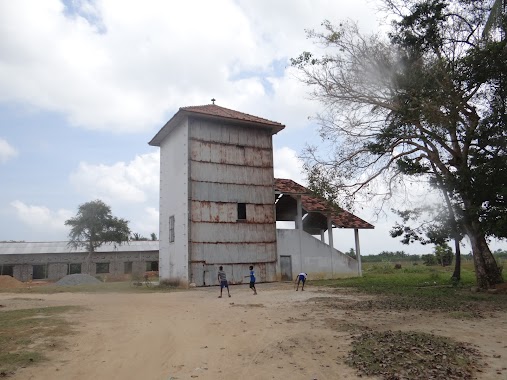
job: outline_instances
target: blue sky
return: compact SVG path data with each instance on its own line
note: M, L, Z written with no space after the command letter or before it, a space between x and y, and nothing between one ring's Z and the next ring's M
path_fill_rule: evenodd
M0 1L0 240L48 241L66 239L68 232L63 222L76 213L79 204L95 199L101 199L111 206L114 215L128 219L132 230L148 237L152 231L158 234L158 149L146 144L180 106L207 104L215 97L219 105L284 123L287 127L274 138L275 176L305 183L298 157L306 143L320 141L310 117L319 111L319 105L308 98L308 90L297 80L287 61L305 50L316 49L305 36L305 29L318 28L324 19L335 21L352 18L365 30L375 30L378 24L373 1L322 0L278 1L259 0L173 1L152 0L141 3L132 1L38 0ZM387 232L393 223L392 219L374 220L371 210L363 209L355 212L377 226L376 230L361 232L363 254L378 253L383 250L425 253L432 248L406 247L388 236ZM353 231L336 231L335 246L344 251L353 247ZM506 246L493 244L493 248Z

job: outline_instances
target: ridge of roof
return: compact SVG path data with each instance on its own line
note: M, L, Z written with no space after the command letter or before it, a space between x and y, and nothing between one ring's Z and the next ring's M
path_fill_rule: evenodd
M191 114L212 119L225 119L248 125L256 125L263 128L270 128L272 134L276 134L285 128L285 125L280 123L256 116L219 106L215 104L209 104L205 105L180 107L178 111L172 116L148 143L149 145L156 146L160 146L160 144L170 132L173 126L178 124L184 117Z
M181 107L180 110L185 111L207 115L221 117L238 120L269 125L271 126L282 127L281 130L285 127L283 124L267 119L234 110L213 104L207 104L205 105L191 106Z

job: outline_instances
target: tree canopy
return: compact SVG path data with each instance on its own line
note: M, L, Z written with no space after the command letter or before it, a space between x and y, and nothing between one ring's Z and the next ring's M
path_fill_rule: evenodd
M110 207L100 200L95 200L80 205L76 216L66 221L65 224L71 228L69 235L69 245L75 248L80 247L87 249L89 253L93 252L104 243L114 243L121 244L128 241L131 233L127 220L115 217L112 215Z
M505 4L499 9L501 16L485 30L491 14L492 1L450 0L384 0L385 7L393 19L392 30L385 38L378 35L364 36L353 23L347 22L337 25L325 20L322 32L308 31L308 36L323 46L326 53L320 57L306 51L291 62L299 68L304 82L311 86L313 98L321 102L325 111L318 115L321 135L332 149L327 157L316 147L308 147L304 155L306 170L314 183L326 183L328 193L339 194L342 202L353 202L360 196L367 200L377 197L382 203L390 199L395 192L404 188L407 176L425 181L447 193L458 228L470 239L479 287L489 287L504 280L487 243L487 236L505 238L507 233L507 64Z

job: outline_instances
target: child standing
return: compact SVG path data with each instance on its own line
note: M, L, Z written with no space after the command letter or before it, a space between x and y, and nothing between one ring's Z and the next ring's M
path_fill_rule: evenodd
M249 267L250 271L250 274L244 277L250 277L250 288L255 292L252 294L257 295L256 289L255 286L256 277L255 279L255 273L252 266Z
M231 297L229 290L228 282L226 278L226 274L223 270L223 266L221 266L219 267L218 276L218 280L220 284L220 296L217 298L222 298L222 292L224 287L226 287L227 288L228 296Z

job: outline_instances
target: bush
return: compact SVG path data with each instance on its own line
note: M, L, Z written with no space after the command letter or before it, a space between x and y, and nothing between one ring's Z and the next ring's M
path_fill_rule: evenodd
M425 254L423 255L422 256L423 264L427 266L432 266L437 264L437 261L435 255L431 254Z

